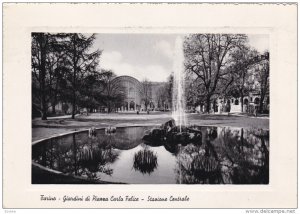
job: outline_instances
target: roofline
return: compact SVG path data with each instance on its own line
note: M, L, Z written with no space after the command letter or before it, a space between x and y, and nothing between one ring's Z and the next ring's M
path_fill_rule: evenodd
M119 78L124 77L128 78L133 79L138 82L141 83L139 80L131 76L125 75L121 75L123 76L118 76L113 79L114 80L115 80Z

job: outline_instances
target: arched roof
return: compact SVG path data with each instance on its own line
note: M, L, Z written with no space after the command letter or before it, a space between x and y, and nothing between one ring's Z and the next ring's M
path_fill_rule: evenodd
M123 76L119 76L113 79L113 82L117 81L118 82L129 82L133 83L141 92L142 87L142 83L135 78L130 76L124 75Z
M137 84L141 84L140 83L136 78L130 76L124 75L120 76L115 77L113 81L122 80L136 82Z

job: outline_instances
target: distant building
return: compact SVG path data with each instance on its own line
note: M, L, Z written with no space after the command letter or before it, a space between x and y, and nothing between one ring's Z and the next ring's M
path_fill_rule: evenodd
M145 98L145 92L143 88L143 83L139 81L133 77L129 76L118 76L112 81L116 81L123 85L125 92L125 98L123 104L115 109L118 111L146 111ZM160 105L158 97L159 96L158 89L163 86L167 83L163 82L149 82L147 95L149 104L148 102L148 109L153 111L154 110L161 110L161 108L168 109L169 109L169 103L165 103L163 107L161 106Z
M254 108L258 109L259 107L261 96L260 98L260 94L261 93L253 91L255 92L250 92L249 95L248 95L243 98L243 109L242 106L241 97L237 98L232 97L228 99L217 99L216 105L215 108L213 108L214 103L213 105L212 103L212 108L217 112L219 113L226 112L225 107L226 103L229 102L230 104L230 112L235 113L243 113L241 112L248 113L254 113ZM264 100L263 105L263 110L265 111L269 111L269 96L267 95Z
M144 98L143 83L139 81L135 78L130 76L118 76L112 81L115 83L120 84L124 87L119 87L124 90L124 103L115 105L113 111L121 112L132 111L146 111L146 108ZM147 109L151 111L158 110L169 110L171 105L167 101L163 102L159 99L159 95L158 90L166 84L165 82L148 82L149 86L148 91L149 94L148 99L148 104ZM72 106L70 103L66 103L58 102L55 107L56 114L71 114L72 110ZM99 106L98 109L94 109L93 112L108 112L108 106ZM87 113L88 109L84 108L79 110L77 113ZM49 109L49 114L51 113L51 109Z
M258 109L259 107L261 97L259 92L251 92L251 93L243 98L243 109L242 106L241 97L236 98L232 97L228 98L219 98L212 100L209 111L212 113L223 113L227 112L226 105L230 104L230 112L233 113L254 113L254 108ZM264 100L263 103L263 111L268 113L269 111L269 95L267 95ZM201 105L197 106L195 110L198 112L204 113L207 112L205 108L207 108L206 107L205 103Z

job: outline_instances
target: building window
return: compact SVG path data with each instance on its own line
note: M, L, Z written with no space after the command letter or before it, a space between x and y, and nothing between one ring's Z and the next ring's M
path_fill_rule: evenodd
M134 96L135 98L135 92L133 87L129 88L129 97L133 98Z
M239 100L237 98L235 101L235 105L239 105Z

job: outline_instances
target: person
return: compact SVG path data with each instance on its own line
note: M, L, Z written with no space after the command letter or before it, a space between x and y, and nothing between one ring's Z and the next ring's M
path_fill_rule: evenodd
M256 118L257 116L257 111L258 113L257 106L255 106L254 110L254 114Z

